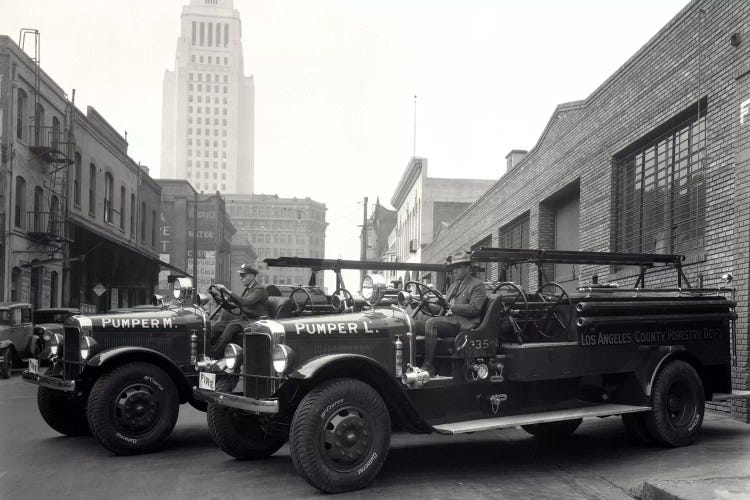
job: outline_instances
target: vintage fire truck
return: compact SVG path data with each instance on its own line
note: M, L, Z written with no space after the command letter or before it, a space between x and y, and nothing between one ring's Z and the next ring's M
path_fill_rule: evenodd
M261 458L275 453L288 439L294 467L308 483L324 492L343 492L365 487L375 478L387 457L392 429L418 433L458 434L518 426L539 437L561 437L573 433L585 417L621 416L628 433L639 439L674 448L692 443L702 425L705 403L750 396L750 391L731 391L731 366L735 361L735 305L730 288L691 288L682 271L682 256L485 248L473 251L473 261L497 263L501 270L523 263L538 266L541 286L531 292L510 281L495 284L484 305L480 326L438 343L435 378L419 368L424 349L419 316L442 314L448 306L440 292L419 282L405 283L404 290L392 291L376 273L365 277L360 294L374 306L383 295L396 293L400 303L347 314L258 321L246 328L241 343L227 345L223 364L202 365L195 397L208 403L207 419L212 437L221 449L237 459ZM544 281L545 270L555 263L638 266L637 284L629 288L594 283L571 294L557 283ZM645 288L645 278L653 270L662 280L666 272L676 271L673 288Z
M190 278L177 278L174 283L174 302L155 295L152 305L117 310L95 315L76 315L68 320L60 330L50 329L44 332L44 349L39 356L29 360L29 368L23 374L24 380L38 385L37 399L40 413L49 426L64 435L93 434L104 447L117 454L126 455L149 452L160 448L176 424L180 404L187 403L204 412L207 404L193 397L192 389L198 382L197 368L215 363L207 355L211 318L205 308L209 297L194 292ZM314 281L310 284L291 288L285 296L276 286L266 287L269 294L268 318L273 319L354 312L363 305L343 288L327 296ZM238 315L240 310L230 294L211 286L208 290L219 307ZM337 261L334 266L315 266L316 270L333 269L340 283L341 262Z

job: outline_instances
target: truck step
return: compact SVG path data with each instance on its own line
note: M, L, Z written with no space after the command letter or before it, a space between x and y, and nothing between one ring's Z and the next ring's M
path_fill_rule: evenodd
M637 406L614 404L602 404L570 409L548 411L468 421L437 425L432 428L437 433L451 435L465 433L483 431L516 426L561 421L574 419L606 416L649 411L653 408L649 406Z
M734 390L730 393L713 393L712 402L722 401L726 401L734 399L739 399L750 398L750 391L744 390Z

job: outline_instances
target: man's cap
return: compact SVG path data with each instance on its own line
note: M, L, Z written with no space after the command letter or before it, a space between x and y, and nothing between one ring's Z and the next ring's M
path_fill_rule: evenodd
M251 274L257 275L259 273L258 269L253 266L250 264L245 263L240 266L239 271L238 271L240 275Z
M446 258L446 262L448 266L454 266L464 264L471 264L471 253L464 251L457 251L451 255Z

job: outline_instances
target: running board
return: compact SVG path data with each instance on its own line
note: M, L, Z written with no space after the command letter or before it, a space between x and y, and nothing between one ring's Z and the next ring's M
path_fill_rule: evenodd
M571 409L548 411L476 420L444 424L433 426L433 430L438 433L450 435L482 431L533 424L544 423L582 418L598 417L650 411L651 406L635 406L615 404L603 404Z
M712 397L711 402L726 401L736 399L741 399L750 398L750 391L744 390L732 390L732 393L713 393Z

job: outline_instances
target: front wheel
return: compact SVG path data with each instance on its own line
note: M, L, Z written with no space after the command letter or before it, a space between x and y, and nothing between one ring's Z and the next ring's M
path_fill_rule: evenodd
M66 436L79 436L91 434L86 417L85 402L73 398L70 394L40 386L37 393L37 398L38 408L43 419L52 429Z
M153 364L142 362L132 362L117 367L101 375L94 384L90 394L87 409L88 421L93 434L105 448L119 455L130 455L150 452L159 448L170 434L175 425L179 409L179 401L176 386L170 377L161 369Z
M702 381L693 367L686 362L677 360L668 363L658 374L655 380L652 391L652 411L644 415L645 423L649 433L659 445L669 447L684 446L693 443L703 421L705 406L705 399Z
M283 446L286 441L286 437L268 432L264 429L258 416L245 414L210 402L207 411L207 420L210 434L215 443L226 453L239 460L256 459L270 456ZM231 379L224 378L217 381L216 390L220 392L229 392L234 384Z
M387 407L377 392L364 382L352 379L334 379L323 383L309 392L298 406L292 421L290 433L290 452L295 467L308 483L327 494L351 491L363 488L372 482L385 461L390 445L391 422Z
M522 429L531 434L537 437L548 439L559 439L567 437L573 434L580 425L583 419L576 419L554 422L534 424L522 425Z

